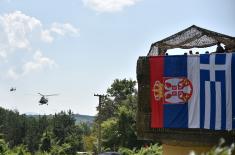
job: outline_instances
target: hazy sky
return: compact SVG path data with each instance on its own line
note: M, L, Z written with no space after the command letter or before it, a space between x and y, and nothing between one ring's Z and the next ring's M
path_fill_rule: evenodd
M229 0L129 0L17 0L0 0L0 106L10 109L17 109L20 113L31 112L48 114L70 109L75 113L84 114L95 115L98 102L98 98L93 96L96 93L106 93L107 89L116 78L124 78L136 80L136 62L139 56L146 55L152 43L165 38L194 24L201 27L233 36L235 36L235 0ZM44 94L59 93L59 96L49 97L49 106L39 106L37 101L41 98L36 94L39 92ZM9 90L12 86L17 88L16 92L10 92Z

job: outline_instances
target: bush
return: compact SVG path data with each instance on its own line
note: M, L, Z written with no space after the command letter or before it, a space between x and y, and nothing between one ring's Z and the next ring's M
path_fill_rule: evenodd
M122 147L120 148L119 148L118 152L119 152L123 155L131 155L135 154L135 152L127 148Z
M211 148L208 152L202 154L205 155L232 155L232 151L233 152L235 147L234 144L229 145L231 146L225 145L225 141L224 139L220 139L220 141L218 145ZM190 155L196 155L195 152L191 152Z
M5 155L8 149L8 146L3 139L0 139L0 153L1 155Z
M152 154L157 155L161 155L162 153L162 146L160 146L157 144L153 145L148 146L150 147L146 146L148 147L143 147L134 155L154 155Z
M153 145L152 145L145 147L143 147L139 150L131 150L127 148L120 148L119 151L122 155L161 155L162 153L162 147L157 144Z

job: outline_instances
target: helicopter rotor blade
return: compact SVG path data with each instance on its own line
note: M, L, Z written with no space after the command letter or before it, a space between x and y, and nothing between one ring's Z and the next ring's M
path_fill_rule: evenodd
M37 93L42 96L47 96L40 93Z
M58 96L60 94L51 94L49 95L43 95L46 96Z
M37 96L39 96L37 94L33 93L24 93L24 95Z

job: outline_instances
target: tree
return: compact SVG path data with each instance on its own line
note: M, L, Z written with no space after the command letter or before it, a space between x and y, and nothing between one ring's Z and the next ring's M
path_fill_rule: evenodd
M107 119L115 116L116 113L117 115L118 106L122 105L124 103L128 106L130 106L127 104L131 103L132 104L130 108L132 108L136 109L137 105L137 102L128 102L128 103L122 102L133 96L136 96L136 93L137 91L135 87L136 83L136 81L124 79L123 80L115 79L110 88L107 89L107 96L109 97L103 98L102 97L102 102L100 111L99 112L99 119L102 121L108 120Z
M0 107L0 133L4 133L0 137L0 154L26 154L42 154L46 155L51 153L58 154L76 154L76 152L80 150L84 150L83 137L85 135L89 136L91 132L90 128L87 124L83 123L79 125L75 125L75 121L74 116L71 111L65 112L61 112L52 116L31 116L21 115L15 110L7 110ZM39 150L43 152L38 152Z
M51 155L67 155L71 146L69 144L63 143L65 144L60 145L62 146L58 145L54 145L52 146Z
M111 86L107 91L108 98L103 98L101 106L97 120L99 119L103 121L102 126L102 143L105 148L109 148L114 150L121 146L130 148L137 147L141 145L139 141L137 141L136 128L136 123L137 101L137 91L135 87L136 83L135 81L124 79L122 80L116 79Z
M43 135L41 139L41 141L40 150L44 152L49 152L51 148L52 143L51 140L51 136L52 138L51 133L49 133L46 131Z
M69 134L65 139L65 143L69 144L70 145L69 154L77 154L75 153L79 150L80 151L84 151L83 148L82 133L82 129L78 126L73 126L71 130L70 136Z
M38 131L41 135L49 128L50 122L49 123L50 119L48 118L49 117L45 115L41 116L39 114L38 121Z
M9 143L9 147L12 148L17 145L21 144L23 142L23 138L25 135L24 117L19 115L18 111L14 110L15 111L10 110L6 110L5 112L5 116L3 117L2 132L4 135L4 139Z
M117 116L118 114L118 132L120 136L120 146L125 147L129 147L131 148L135 146L137 141L137 137L135 133L134 122L135 124L135 118L133 118L133 112L127 108L127 107L123 105L118 108Z
M140 148L144 144L148 143L149 145L150 141L141 141L137 140L136 124L137 102L138 100L136 87L135 89L136 82L132 80L123 79L123 80L116 79L111 85L111 87L107 89L107 95L110 97L102 99L101 109L97 118L96 117L96 122L99 118L102 122L102 144L104 148L108 148L112 150L116 150L120 147L126 147L131 149L136 148Z
M83 145L84 151L94 152L92 151L96 150L96 146L95 145L96 141L97 141L95 136L93 135L87 135L83 136Z
M124 79L123 80L115 79L113 83L110 88L107 89L107 94L112 97L114 97L114 102L119 103L124 100L127 99L127 96L132 95L136 92L136 87L135 89L136 81Z
M72 127L75 126L75 120L71 111L70 112L69 110L67 115L65 111L64 113L63 111L59 113L54 115L53 120L52 118L53 125L52 129L53 133L55 136L57 141L59 141L59 145L62 145L64 143L65 139L72 131Z
M99 119L100 121L104 121L112 117L114 117L115 111L116 111L118 106L116 105L114 101L109 98L102 98L100 111L97 106L97 110L99 110L99 117L98 115L96 119Z
M141 149L139 150L133 149L135 150L129 150L131 149L121 147L119 150L119 152L123 155L162 155L162 147L157 144L153 145L151 145L147 147L141 147Z
M118 119L117 119L113 117L114 118L110 118L102 123L102 146L104 146L104 148L110 148L112 150L116 150L116 147L118 147L120 143L120 134L118 130Z
M13 154L20 155L31 155L30 151L29 153L28 151L26 147L27 146L20 144L22 145L19 145L15 147L11 150L10 150L8 154L9 154L12 155L10 154L15 155Z
M81 123L77 125L81 131L82 134L85 135L90 135L91 133L91 128L87 123L83 122L81 122Z
M2 155L6 155L8 149L8 145L6 143L4 139L0 139L0 154Z

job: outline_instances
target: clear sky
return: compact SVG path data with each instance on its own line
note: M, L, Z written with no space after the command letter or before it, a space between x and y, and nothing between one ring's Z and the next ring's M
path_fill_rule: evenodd
M107 89L116 78L122 79L124 78L136 80L136 62L139 56L145 56L147 53L152 43L165 38L194 24L201 27L229 35L235 36L235 0L229 0L129 0L15 0L0 0L0 106L10 109L17 109L20 113L24 113L28 112L52 114L59 111L71 109L74 113L95 115L98 102L98 98L93 96L96 93L106 93ZM61 95L49 97L49 106L39 106L38 101L40 97L37 92L44 94L58 93ZM16 87L17 91L13 92L9 91L11 87Z

